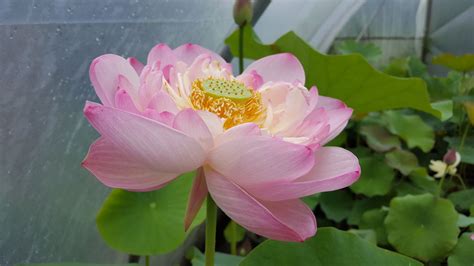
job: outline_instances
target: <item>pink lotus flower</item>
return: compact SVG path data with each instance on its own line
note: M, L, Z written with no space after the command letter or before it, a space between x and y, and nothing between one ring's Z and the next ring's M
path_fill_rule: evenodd
M308 90L304 87L305 75L301 63L292 54L279 54L263 58L251 64L241 76L233 77L231 67L218 55L197 45L187 44L172 50L166 45L158 44L149 52L146 67L134 58L125 59L108 53L95 59L90 66L90 78L102 104L87 102L84 111L85 116L101 136L90 148L82 165L107 186L134 191L148 191L160 188L183 173L197 170L184 224L189 225L209 192L216 203L228 216L249 230L272 239L288 241L303 241L316 233L316 221L312 212L299 198L319 192L336 190L350 185L360 176L360 168L357 158L350 152L338 147L322 147L342 131L353 111L339 100L321 96L315 87Z

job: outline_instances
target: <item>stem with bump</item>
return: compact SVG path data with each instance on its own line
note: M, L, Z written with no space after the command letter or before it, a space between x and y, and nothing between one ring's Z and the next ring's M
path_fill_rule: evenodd
M245 24L240 26L239 27L239 73L241 73L243 72L244 64L243 57L244 59L244 51L243 47L244 35L244 30Z
M216 241L216 236L217 214L217 207L214 201L210 195L208 195L207 200L207 206L206 227L205 250L205 266L214 266L215 247Z
M241 26L239 26L239 73L240 75L243 71L243 64L244 66L243 59L244 57L243 50L244 28L245 24ZM231 237L232 236L230 240L231 254L233 255L237 255L237 246L236 235L237 227L236 223L232 220L230 222Z

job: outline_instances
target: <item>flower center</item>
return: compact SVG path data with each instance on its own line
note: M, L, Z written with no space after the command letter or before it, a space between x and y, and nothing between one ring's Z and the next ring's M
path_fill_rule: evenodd
M191 102L196 109L208 111L214 113L225 120L224 127L229 128L242 123L249 122L258 122L263 119L263 106L261 103L261 97L260 93L254 91L243 84L235 80L229 80L213 78L206 78L208 79L194 81L192 85L192 91L190 97Z
M252 91L243 84L236 81L231 80L215 79L207 79L201 82L202 89L204 92L212 97L217 97L215 98L224 97L236 101L241 101L248 100L252 95Z

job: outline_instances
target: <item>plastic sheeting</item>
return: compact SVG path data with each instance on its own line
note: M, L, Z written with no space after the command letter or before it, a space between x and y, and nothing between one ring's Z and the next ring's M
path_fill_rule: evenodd
M432 56L438 54L447 52L459 55L467 53L474 53L474 0L459 0L453 1L433 0L431 9L431 13L429 29L430 41L430 52L427 56L427 60L431 60ZM431 66L431 71L441 72L446 70L440 66Z
M338 42L349 39L357 39L363 42L371 42L381 47L383 55L376 64L386 64L392 57L409 56L415 56L422 57L424 49L430 52L425 56L429 62L432 55L447 52L457 54L474 53L474 36L471 31L474 24L474 0L330 0L295 0L291 1L277 0L272 2L255 27L256 31L264 42L272 42L282 34L290 30L294 31L309 42L312 46L321 51L327 52L329 48L328 40ZM428 34L428 42L423 41L426 34Z
M97 100L88 77L88 68L92 59L104 53L114 53L126 56L136 56L143 61L149 49L158 42L166 42L172 47L188 42L194 42L218 51L222 48L222 41L233 25L232 14L232 1L196 1L121 0L107 1L85 0L80 1L66 0L37 1L27 0L2 0L0 4L0 85L1 95L0 104L0 265L12 265L18 263L71 261L104 263L125 262L126 256L108 248L100 238L95 225L95 215L109 191L79 165L97 134L81 115L85 100ZM166 266L181 258L181 253L158 258Z

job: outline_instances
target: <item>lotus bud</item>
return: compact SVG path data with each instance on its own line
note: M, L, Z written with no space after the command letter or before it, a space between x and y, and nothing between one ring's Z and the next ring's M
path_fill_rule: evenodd
M244 26L246 24L251 22L253 14L253 9L252 4L250 0L236 0L233 11L233 15L235 23L240 26Z
M443 160L444 162L449 165L453 165L458 164L459 158L460 157L459 153L457 153L455 149L451 149L444 155Z

